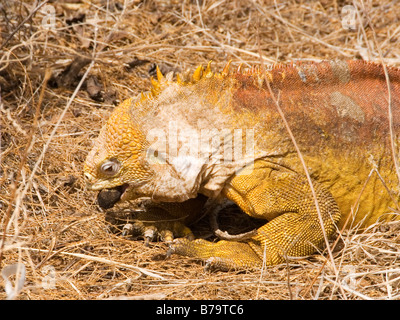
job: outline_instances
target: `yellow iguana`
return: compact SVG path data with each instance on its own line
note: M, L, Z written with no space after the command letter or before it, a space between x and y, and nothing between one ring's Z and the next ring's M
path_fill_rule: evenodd
M381 64L359 61L336 61L316 63L297 62L287 65L277 65L268 70L257 68L229 72L229 65L220 73L213 73L210 66L197 68L192 76L178 76L175 82L171 73L164 77L158 69L158 80L152 80L152 91L136 99L128 99L116 108L103 128L86 160L84 171L90 190L100 190L98 201L103 208L109 208L119 201L141 198L149 198L148 208L141 218L145 220L154 220L159 233L167 240L177 237L188 236L174 241L170 244L172 252L204 259L222 269L260 266L263 260L268 265L283 263L287 257L311 255L348 220L347 225L367 226L396 209L399 192L397 168L400 127L400 69L387 67L387 73ZM185 226L197 220L207 199L216 202L228 199L237 204L247 215L267 220L250 238L238 240L222 240L212 243L202 239L192 240L190 230ZM303 157L310 179L308 179L298 151ZM151 227L141 227L145 233ZM294 148L293 136L299 149Z

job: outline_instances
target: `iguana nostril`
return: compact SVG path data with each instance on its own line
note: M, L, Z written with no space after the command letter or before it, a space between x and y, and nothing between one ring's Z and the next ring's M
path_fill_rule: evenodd
M93 176L90 174L86 172L84 173L84 177L87 182L91 182L93 180Z

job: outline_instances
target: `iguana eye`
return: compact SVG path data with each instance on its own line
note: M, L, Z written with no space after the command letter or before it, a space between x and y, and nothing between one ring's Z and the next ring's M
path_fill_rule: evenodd
M121 166L120 162L116 159L110 159L103 163L100 168L101 173L108 176L113 176L118 173L119 170Z

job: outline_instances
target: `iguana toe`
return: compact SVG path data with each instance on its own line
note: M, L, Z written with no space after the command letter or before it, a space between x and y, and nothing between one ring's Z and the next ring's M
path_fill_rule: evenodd
M145 240L145 245L148 246L151 241L160 240L164 242L169 243L173 241L177 237L184 237L187 239L194 239L194 236L191 230L179 221L162 221L134 220L133 222L125 225L122 230L122 235L126 237L143 237Z

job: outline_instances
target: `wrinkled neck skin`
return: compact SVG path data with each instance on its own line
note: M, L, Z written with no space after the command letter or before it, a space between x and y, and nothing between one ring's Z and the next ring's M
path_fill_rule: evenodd
M153 171L153 175L150 180L136 187L128 189L126 193L122 196L121 201L137 199L138 198L149 198L155 202L182 202L191 198L195 198L200 188L202 166L195 167L188 163L189 170L193 173L193 177L185 177L182 172L178 172L172 167L166 164L153 163L151 167Z
M149 166L154 174L151 181L138 188L130 190L121 200L146 196L150 196L153 201L180 202L196 197L199 192L213 199L218 196L227 180L239 170L248 164L253 163L254 159L266 156L266 152L258 152L254 147L254 129L246 124L234 127L230 106L232 87L233 83L219 79L205 79L194 86L184 86L173 83L167 87L156 97L136 104L132 101L131 115L146 137L150 147L146 150L146 158Z

